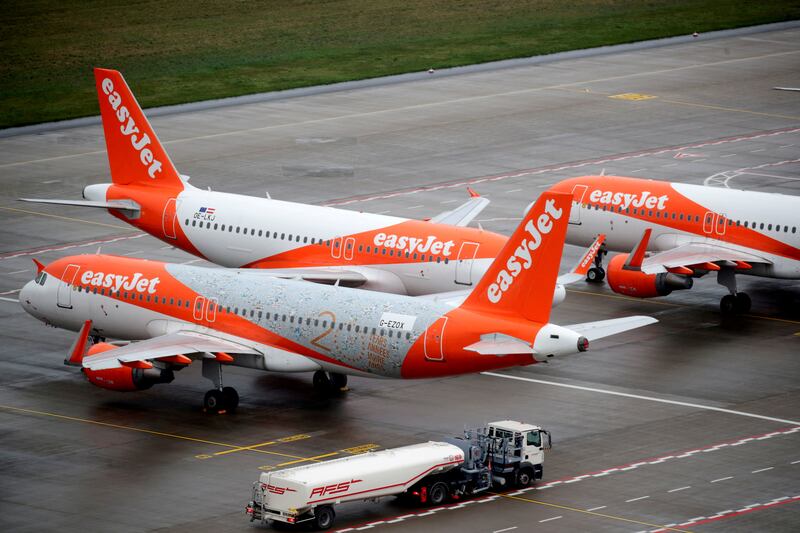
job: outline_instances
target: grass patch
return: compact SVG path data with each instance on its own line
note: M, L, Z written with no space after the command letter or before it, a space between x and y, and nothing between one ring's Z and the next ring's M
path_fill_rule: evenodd
M368 0L227 1L168 2L145 0L59 2L51 0L34 0L6 5L0 14L0 128L98 114L92 67L102 66L121 70L144 107L163 105L336 82L584 48L800 18L800 0L516 0Z

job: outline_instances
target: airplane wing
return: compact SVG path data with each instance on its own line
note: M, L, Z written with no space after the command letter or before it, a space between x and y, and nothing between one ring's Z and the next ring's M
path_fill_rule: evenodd
M359 287L365 284L368 280L366 276L359 272L350 270L335 268L324 268L308 269L304 268L288 269L248 269L248 273L252 274L253 272L260 273L274 277L285 279L299 279L316 283L332 285L337 283L341 286L353 288Z
M261 353L251 347L202 333L189 331L180 331L145 340L134 342L121 347L84 358L82 363L84 367L93 370L101 370L121 367L126 363L201 352L228 352L236 354L257 354Z
M29 198L19 198L20 201L38 203L78 206L83 207L91 207L111 209L116 209L139 212L141 206L130 200L101 201L81 200L44 199Z
M690 268L694 265L724 261L772 264L772 261L764 257L733 248L729 248L716 244L694 243L688 243L665 251L656 253L642 260L641 270L647 274L654 274L664 272L671 268L686 267Z
M430 222L435 223L457 226L466 226L490 203L489 199L480 196L471 189L468 189L470 193L471 197L468 201L453 210L444 212L430 219Z
M658 322L657 319L647 316L632 316L627 317L563 326L580 334L585 337L590 341L592 341L641 327Z
M599 252L606 238L605 234L600 234L589 247L581 258L570 272L558 276L557 283L564 285L570 284L586 278L586 274L593 263L596 256Z

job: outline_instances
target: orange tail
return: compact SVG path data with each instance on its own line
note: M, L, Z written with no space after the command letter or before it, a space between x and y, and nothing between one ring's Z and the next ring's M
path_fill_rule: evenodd
M547 192L542 194L523 219L496 259L462 305L463 308L481 312L519 315L529 320L542 323L548 323L565 240L572 198L572 194Z
M130 184L163 186L182 190L184 186L174 166L121 74L114 70L95 68L94 72L112 179L115 184L123 185Z

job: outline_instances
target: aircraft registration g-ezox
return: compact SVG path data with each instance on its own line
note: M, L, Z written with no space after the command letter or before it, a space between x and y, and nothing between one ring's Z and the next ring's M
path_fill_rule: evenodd
M314 385L343 387L348 374L393 378L429 378L533 364L556 356L585 351L589 341L655 322L651 317L630 317L562 327L548 322L563 247L571 195L545 192L532 207L482 279L462 302L455 306L434 298L387 294L263 276L252 270L209 268L102 255L70 256L39 267L39 274L20 291L20 302L28 313L49 324L81 332L68 358L71 363L81 365L90 382L101 387L121 391L137 390L172 381L175 371L200 358L204 375L215 383L203 402L208 410L236 408L239 394L229 387L223 387L220 362L275 372L315 372ZM119 346L100 341L87 349L89 335L128 340L142 340Z
M204 190L193 187L177 171L123 78L118 71L97 68L94 72L109 161L112 183L88 185L83 191L84 200L22 199L27 201L106 208L114 216L180 249L225 267L268 269L273 275L414 296L470 288L481 277L507 240L505 236L467 226L489 201L476 195L459 207L426 221ZM555 305L565 298L565 290L560 285L554 296Z
M673 290L691 288L693 278L716 271L718 283L730 290L720 303L722 313L747 312L752 302L748 295L737 290L736 274L741 274L782 279L800 279L800 237L799 228L800 197L777 194L612 176L585 176L562 180L549 190L574 194L567 243L578 245L590 242L599 233L605 234L607 248L617 251L635 250L630 254L616 255L607 265L609 286L616 292L642 298L667 295ZM596 267L589 271L590 279L602 279L605 273L600 266L601 253ZM646 249L655 253L645 257Z

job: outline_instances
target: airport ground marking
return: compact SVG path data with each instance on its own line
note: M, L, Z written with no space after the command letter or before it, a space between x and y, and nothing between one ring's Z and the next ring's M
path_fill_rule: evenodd
M205 439L141 428L71 416L61 414L6 405L0 405L0 408L19 413L38 415L62 420L85 423L114 429L118 429L136 432L161 437L217 446L226 448L237 449L242 448L242 446ZM300 460L315 460L312 458L305 458L294 455L257 449L253 449L254 452L285 457Z
M759 419L796 426L800 431L800 422L792 420L784 419L729 409L722 408L689 402L686 402L655 397L621 392L604 389L569 384L492 372L481 372L482 375L527 382L554 386L573 389L628 398L655 402L697 409L713 411L722 413Z
M751 504L735 510L726 510L707 517L703 516L693 518L681 523L672 525L669 529L666 527L650 530L650 533L660 533L670 530L687 531L685 527L701 525L730 518L778 506L800 501L800 494L793 496L785 496L773 499L767 502Z
M672 153L679 152L711 146L716 146L787 134L792 134L800 132L800 128L794 127L788 127L774 130L764 130L747 134L702 141L685 145L675 146L658 147L639 151L614 154L602 157L554 164L541 167L524 169L500 174L482 176L451 181L440 182L422 186L396 190L392 192L344 197L324 202L325 206L340 206L360 202L387 199L424 192L428 192L463 187L485 182L491 182L513 178L532 176L592 166Z
M608 519L642 525L652 528L659 528L660 531L679 531L684 532L688 530L674 528L619 516L596 512L558 504L523 497L510 494L500 494L501 497L514 500L565 510L587 515Z
M106 227L124 230L135 231L135 229L128 227L93 221L71 217L64 216L23 209L0 206L0 209L15 212L34 215L62 220Z
M5 254L0 254L0 261L13 258L35 256L51 252L62 251L75 248L90 246L100 246L120 241L144 237L149 235L143 232L137 234L114 237L106 239L97 239L86 241L73 242L59 246L50 246L42 248L19 251Z
M302 440L306 438L310 438L310 435L294 435L277 439L247 446L243 446L226 450L215 452L212 456L220 456L243 451L259 451L258 448L282 443L293 442L297 440Z
M19 303L19 301L20 300L11 298L5 297L0 297L0 300L15 303Z

